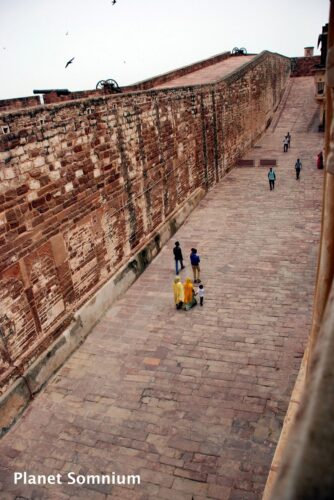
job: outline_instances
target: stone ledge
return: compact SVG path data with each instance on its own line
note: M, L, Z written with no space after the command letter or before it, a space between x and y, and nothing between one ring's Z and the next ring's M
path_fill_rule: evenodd
M23 377L21 377L14 382L9 391L3 395L0 399L0 436L2 436L19 417L22 414L28 403L31 399L31 395L28 387Z
M0 398L0 437L7 432L12 425L16 422L28 405L33 395L40 391L54 373L63 365L66 360L84 341L93 327L110 306L129 288L159 252L164 245L180 227L206 193L203 188L198 188L157 230L115 275L97 291L95 295L74 314L71 324L52 344Z

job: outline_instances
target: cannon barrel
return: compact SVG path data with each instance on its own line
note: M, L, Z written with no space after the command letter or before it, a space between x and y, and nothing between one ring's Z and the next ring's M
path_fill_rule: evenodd
M70 94L70 91L67 89L35 89L37 90L33 90L33 94L48 94L53 93L53 92L57 94L57 96L66 95Z

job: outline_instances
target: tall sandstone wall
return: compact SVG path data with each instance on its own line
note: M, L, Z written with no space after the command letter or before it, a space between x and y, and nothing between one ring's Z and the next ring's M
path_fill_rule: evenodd
M143 245L153 237L163 222L199 187L209 188L219 181L264 130L280 100L290 72L290 60L265 51L223 81L211 85L137 92L119 95L97 97L0 114L0 380L3 393L64 330L77 310Z

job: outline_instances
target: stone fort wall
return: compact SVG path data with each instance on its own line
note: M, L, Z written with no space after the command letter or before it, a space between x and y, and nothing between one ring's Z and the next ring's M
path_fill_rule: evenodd
M27 97L17 98L2 100L0 100L0 113L10 111L12 111L16 109L29 108L27 107L37 106L40 104L40 100L38 96L31 96Z
M0 114L0 384L3 394L67 327L76 311L94 295L145 243L156 237L159 227L200 187L208 189L221 179L266 128L280 100L290 73L290 59L268 52L264 52L219 83L195 87L140 91L131 93L97 97L19 110Z
M313 76L313 72L316 66L320 64L320 56L313 56L309 57L297 57L291 58L291 76L296 77Z

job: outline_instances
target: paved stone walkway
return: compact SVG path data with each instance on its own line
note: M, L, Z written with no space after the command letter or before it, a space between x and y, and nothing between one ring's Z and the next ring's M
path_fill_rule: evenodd
M0 499L7 500L15 498L42 499L137 499L202 500L206 499L251 500L260 499L309 332L318 250L323 172L315 168L315 157L322 147L322 135L313 131L312 118L314 111L312 78L300 78L293 81L285 108L257 146L245 158L278 158L277 181L274 192L269 191L266 168L236 168L207 195L177 234L122 299L110 309L85 342L68 361L31 405L25 415L0 443ZM185 312L174 310L171 286L173 277L172 247L175 239L180 240L185 256L193 245L198 248L202 261L202 277L206 292L204 307ZM140 474L142 483L134 487L98 485L13 486L13 471L24 471L33 474L62 474L64 479L69 470L79 474ZM289 153L282 153L283 135L288 129L293 136ZM300 182L295 180L294 164L298 155L303 163ZM182 278L190 274L188 262Z
M231 57L227 59L190 73L173 79L159 85L155 86L151 88L162 88L183 86L200 84L211 83L220 79L226 76L244 64L251 61L256 56L252 55L247 55L245 56L239 56Z

